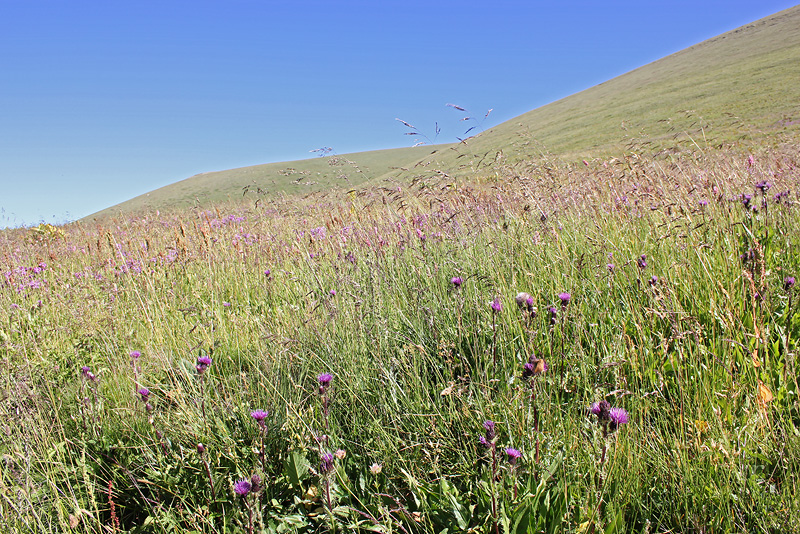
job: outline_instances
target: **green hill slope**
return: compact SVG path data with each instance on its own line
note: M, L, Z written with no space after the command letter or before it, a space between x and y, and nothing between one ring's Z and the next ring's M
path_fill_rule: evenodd
M644 143L655 152L681 139L710 144L734 141L743 137L758 139L781 132L797 133L800 126L800 5L708 40L596 86L517 117L445 151L431 165L449 173L491 166L498 160L511 163L539 155L544 150L563 156L588 157Z
M707 145L736 141L743 138L760 139L782 133L793 135L800 131L800 10L797 6L708 40L589 89L521 115L463 143L433 147L404 148L345 155L334 159L324 158L256 166L198 175L124 202L90 217L147 209L161 209L220 201L240 196L247 185L271 193L304 193L337 187L351 188L369 180L402 179L417 175L422 167L452 176L481 173L499 164L513 164L549 152L568 157L587 158L637 147L654 153L682 141Z
M381 150L259 165L199 174L139 196L91 215L85 219L91 219L147 210L179 208L225 201L241 197L248 191L270 194L303 194L339 188L350 189L372 179L411 164L441 147L420 146L422 147Z

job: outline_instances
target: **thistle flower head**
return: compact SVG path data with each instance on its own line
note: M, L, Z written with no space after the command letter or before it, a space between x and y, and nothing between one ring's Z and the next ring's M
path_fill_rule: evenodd
M242 497L246 497L250 492L252 488L252 485L250 481L246 479L241 479L235 483L234 487L234 491L238 496Z
M647 257L644 253L637 260L637 264L640 269L643 270L647 267L647 263L646 261Z
M489 447L494 446L494 441L496 434L495 422L488 420L483 423L485 431L485 435L481 437L480 441L484 446Z
M603 400L592 404L590 408L591 413L597 416L599 422L607 422L610 418L610 413L611 407L609 401Z
M523 455L520 451L514 448L505 448L505 452L508 457L509 462L512 466L516 465L517 461Z
M319 391L320 395L324 395L331 382L333 377L330 373L323 373L318 376Z
M212 364L212 359L208 356L201 356L197 358L196 369L198 373L202 375L208 368Z
M137 350L133 350L135 351L131 351L129 354L132 359L136 360L141 356L141 352Z
M498 295L490 304L491 309L495 313L499 313L501 312L503 308L502 303L499 296Z
M791 290L794 286L796 282L795 277L791 276L787 276L784 280L784 290L787 291Z
M527 307L529 298L532 302L532 298L529 293L523 292L519 292L515 298L516 303L519 308L523 309Z
M615 407L610 409L608 414L610 419L609 430L614 431L622 425L628 423L629 419L629 415L627 411L622 408Z
M334 467L335 456L330 453L326 453L321 456L320 467L320 474L327 475L333 471Z
M566 307L567 305L570 301L571 297L570 293L566 292L563 292L558 295L562 305L562 307Z
M464 282L463 278L459 276L458 276L451 278L451 284L457 289L461 287Z
M147 402L149 398L150 394L149 388L143 387L138 390L138 394L141 395L142 399L143 402Z
M255 410L250 414L253 419L257 422L262 429L266 428L265 427L265 420L268 416L268 411L262 410Z

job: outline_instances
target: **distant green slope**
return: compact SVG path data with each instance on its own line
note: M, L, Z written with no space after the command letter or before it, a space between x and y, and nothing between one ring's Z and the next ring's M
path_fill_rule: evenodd
M149 210L165 210L198 205L202 206L243 197L246 189L254 192L270 194L302 194L339 188L350 189L370 180L416 161L447 145L438 145L373 151L259 165L199 174L139 196L89 216L85 220Z
M484 133L440 153L428 166L456 175L479 171L500 162L512 163L540 155L543 151L575 158L619 152L634 145L656 151L672 144L678 139L688 140L689 136L702 146L736 140L742 136L757 139L783 132L795 135L800 131L800 5L708 40L596 86L514 118Z
M352 188L367 181L387 178L406 179L419 174L421 169L435 169L455 177L484 172L500 163L511 164L539 156L544 151L568 157L584 158L616 152L635 146L655 152L681 139L708 145L746 137L757 139L783 132L795 135L800 129L800 5L711 39L576 94L521 115L461 144L407 148L343 155L337 160L323 158L263 165L197 175L107 209L86 219L134 211L206 204L238 197L247 185L271 193L301 194L332 188Z

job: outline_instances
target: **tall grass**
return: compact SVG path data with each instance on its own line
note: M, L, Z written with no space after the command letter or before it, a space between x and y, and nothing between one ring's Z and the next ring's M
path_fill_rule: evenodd
M798 152L790 146L750 155L732 150L708 150L592 161L576 166L553 158L497 167L494 177L472 185L451 183L441 174L346 193L293 198L261 198L257 203L117 220L104 225L71 224L53 233L18 230L1 234L0 343L3 382L0 509L4 530L27 532L285 532L289 531L472 532L783 532L800 529L798 490L800 446L795 355L800 326L793 276L798 273ZM630 422L610 428L589 411L600 400L628 411ZM548 367L532 376L523 366L540 358ZM519 291L530 294L530 309L514 302ZM318 377L325 372L333 376L323 393ZM523 453L513 466L505 448ZM494 421L494 434L487 436L484 421ZM211 359L200 373L199 358Z

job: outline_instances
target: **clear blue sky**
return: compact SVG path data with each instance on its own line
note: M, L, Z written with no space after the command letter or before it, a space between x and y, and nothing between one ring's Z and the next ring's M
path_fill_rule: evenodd
M156 1L0 0L0 227L73 220L196 173L313 156L309 151L326 145L341 153L412 145L397 116L431 135L437 120L443 129L437 141L447 143L463 133L462 115L444 104L455 103L481 115L493 107L487 127L594 85L706 39L794 5L793 1L760 0L628 1L458 1L412 0Z

